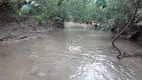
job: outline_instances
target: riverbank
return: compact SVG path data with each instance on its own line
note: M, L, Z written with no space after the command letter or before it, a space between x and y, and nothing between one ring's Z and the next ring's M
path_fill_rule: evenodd
M0 23L1 21L0 28L0 42L5 43L15 42L15 41L17 42L18 40L18 42L22 40L28 40L32 38L44 37L48 37L48 33L55 29L52 25L45 27L41 26L37 20L36 21L35 17L31 16L26 18L24 18L26 19L19 24L15 22L6 22L1 20ZM75 27L87 29L88 27L91 31L92 28L90 24L83 24L71 22L66 22L64 23L65 27ZM137 41L133 41L137 44L141 46L142 44L141 39L142 41L142 37L139 37ZM117 34L111 34L114 36Z
M0 29L0 42L10 42L22 40L27 40L31 38L35 38L46 35L47 36L48 31L49 33L49 28L41 26L40 24L39 26L39 22L34 18L36 17L29 17L27 18L19 24L15 22L8 22L4 21L2 22L1 20Z
M18 41L23 40L27 40L33 38L44 37L48 37L48 33L55 29L52 25L45 27L41 26L37 20L36 21L35 17L29 17L27 18L19 24L15 22L10 22L2 21L1 19L0 30L0 42L6 43ZM70 22L65 22L65 24L64 22L65 26L76 27L88 27L88 25L87 24L83 24Z

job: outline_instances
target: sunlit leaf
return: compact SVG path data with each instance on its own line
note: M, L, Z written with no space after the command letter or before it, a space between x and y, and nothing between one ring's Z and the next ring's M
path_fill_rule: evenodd
M19 13L19 16L23 16L22 15L30 12L31 8L32 7L28 4L27 4L25 5L21 8L21 9Z
M27 3L31 2L29 1L31 0L26 0Z

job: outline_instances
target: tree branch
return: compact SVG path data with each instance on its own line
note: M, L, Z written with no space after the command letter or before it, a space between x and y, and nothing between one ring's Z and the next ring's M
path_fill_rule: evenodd
M132 18L126 26L126 27L123 28L121 32L117 34L115 38L113 39L112 44L115 49L116 47L116 49L119 53L120 54L116 57L119 59L124 55L124 53L120 51L120 50L115 44L115 42L120 36L130 25L130 24L134 22L136 15L136 14L138 10L139 5L137 3L135 11Z

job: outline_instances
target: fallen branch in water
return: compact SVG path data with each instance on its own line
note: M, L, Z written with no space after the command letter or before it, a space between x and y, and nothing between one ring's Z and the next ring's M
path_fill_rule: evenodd
M116 47L116 49L119 53L119 55L117 57L119 60L122 56L123 58L124 53L120 51L120 50L115 44L115 42L120 36L130 25L135 19L138 9L139 5L140 2L137 2L136 4L136 8L132 18L129 22L120 32L121 33L118 33L114 39L113 38L112 44L115 49ZM138 0L136 0L136 1L137 1Z

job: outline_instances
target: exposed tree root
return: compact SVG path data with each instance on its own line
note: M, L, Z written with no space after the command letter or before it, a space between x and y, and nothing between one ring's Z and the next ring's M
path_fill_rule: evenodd
M124 56L124 53L120 51L120 50L115 44L115 42L125 30L129 27L132 22L134 22L136 14L137 14L138 9L139 5L137 3L135 11L132 18L126 26L126 27L123 28L120 33L118 33L114 39L113 38L112 44L114 48L117 48L115 49L119 52L119 56L118 54L117 58L120 59Z

